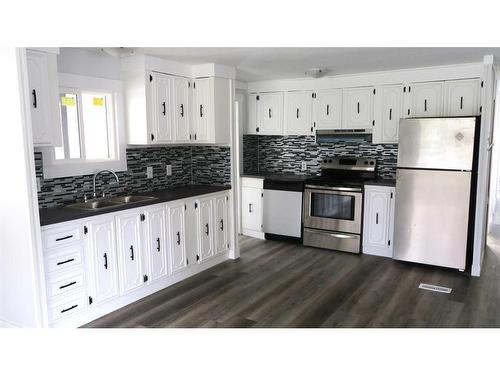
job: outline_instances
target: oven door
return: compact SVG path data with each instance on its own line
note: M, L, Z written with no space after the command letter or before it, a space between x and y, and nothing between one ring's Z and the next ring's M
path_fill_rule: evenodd
M361 229L362 199L363 194L361 188L349 188L319 187L306 186L304 200L304 226L310 228L352 233L361 234Z

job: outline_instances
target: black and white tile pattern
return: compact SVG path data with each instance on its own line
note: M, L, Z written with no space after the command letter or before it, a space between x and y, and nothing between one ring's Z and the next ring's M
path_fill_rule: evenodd
M215 146L175 146L167 147L128 148L126 152L127 158L127 171L117 172L120 182L116 184L112 176L105 174L98 176L96 189L99 194L105 191L107 195L118 195L125 192L139 193L192 184L229 185L231 181L230 148ZM41 190L38 194L39 208L45 208L52 207L82 199L85 193L89 198L92 193L92 175L74 176L62 178L44 179L43 174L42 152L34 152L36 175L40 180ZM146 179L146 166L153 166L153 179ZM166 168L168 164L172 164L172 175L167 177Z
M244 173L251 174L267 172L306 174L320 174L320 161L326 157L335 156L369 157L377 159L377 174L384 178L394 178L397 162L398 146L393 144L375 145L367 141L349 142L340 142L330 145L316 145L314 136L278 136L244 135L243 140ZM307 164L307 171L301 171L301 164L304 160Z

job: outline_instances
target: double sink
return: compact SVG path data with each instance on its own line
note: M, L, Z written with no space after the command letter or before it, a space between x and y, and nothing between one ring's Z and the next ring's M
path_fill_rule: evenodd
M128 204L142 202L157 199L157 198L149 196L131 195L126 196L107 198L102 198L94 199L84 202L72 204L65 206L68 208L94 211L113 207L122 206Z

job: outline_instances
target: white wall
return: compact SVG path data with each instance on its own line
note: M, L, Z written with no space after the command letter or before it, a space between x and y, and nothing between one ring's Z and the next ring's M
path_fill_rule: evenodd
M121 79L120 74L120 59L109 55L96 48L94 49L70 48L60 48L60 53L57 60L58 70L60 73L64 73L89 76L119 80Z
M39 256L36 246L40 239L38 213L36 194L33 188L35 176L31 136L31 130L26 126L27 120L20 100L25 100L23 86L26 82L20 80L17 59L19 57L22 69L26 69L25 51L17 53L14 48L1 48L0 53L0 81L2 85L0 92L0 101L2 105L2 121L7 132L4 139L9 139L0 148L0 166L3 182L8 179L9 183L0 183L0 326L13 326L34 327L44 325L43 310L44 303L41 299L44 294L39 292L40 283L40 269L37 268Z

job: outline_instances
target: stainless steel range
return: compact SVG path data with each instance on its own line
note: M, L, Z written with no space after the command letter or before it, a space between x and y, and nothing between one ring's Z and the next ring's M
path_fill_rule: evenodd
M321 176L308 180L305 186L304 197L303 224L304 224L303 239L303 245L356 253L360 253L362 222L363 188L365 181L375 178L376 160L365 158L333 157L322 160L321 169Z

